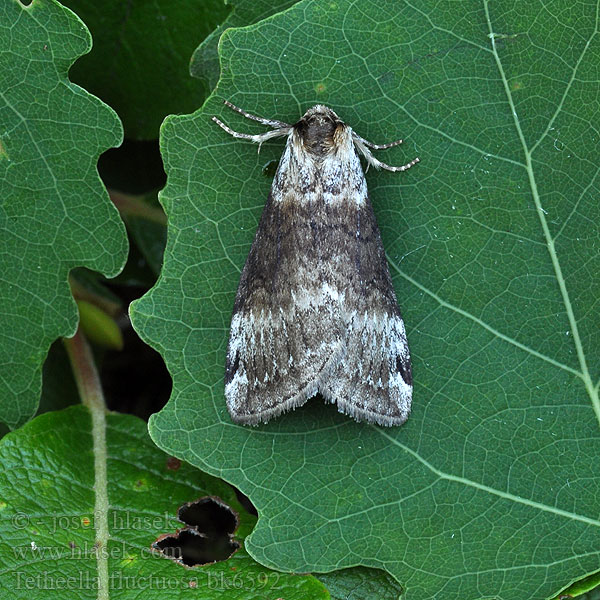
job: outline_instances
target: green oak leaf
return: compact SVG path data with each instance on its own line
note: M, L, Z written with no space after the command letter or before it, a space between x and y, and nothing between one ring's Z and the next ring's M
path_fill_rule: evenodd
M105 446L93 442L99 438L86 407L77 406L37 417L18 431L7 434L0 443L0 556L3 567L0 577L0 598L30 598L33 590L37 599L56 598L56 592L80 598L139 598L141 593L146 600L189 597L190 588L196 588L203 599L253 600L258 597L284 597L288 600L328 599L329 595L323 584L311 576L289 575L274 572L256 563L243 548L244 540L255 524L255 517L243 510L230 486L183 463L173 465L168 456L156 448L149 437L145 423L136 417L111 413L106 417ZM186 525L176 517L179 506L207 496L217 497L239 515L239 525L233 537L241 546L229 559L192 568L182 566L153 551L150 545L162 534L173 534Z
M0 420L14 428L34 415L39 401L42 365L52 341L58 337L73 335L77 325L77 310L67 282L70 269L81 266L101 272L108 277L116 275L124 264L127 252L125 229L98 176L96 165L99 154L122 140L122 129L114 111L68 80L67 73L72 63L92 47L89 32L73 13L52 0L32 2L29 6L10 0L0 6L0 224L0 312L3 323L0 340Z
M599 567L599 380L600 212L597 175L599 46L596 20L600 5L555 1L551 6L504 1L450 4L371 1L320 2L312 0L247 28L226 31L219 42L222 76L214 96L196 114L169 118L162 127L162 149L169 181L160 198L169 217L169 233L162 274L156 286L130 309L136 330L163 355L174 381L171 403L150 421L150 434L160 447L236 485L255 503L260 520L245 546L260 563L288 570L320 572L356 565L384 568L402 584L407 599L545 599ZM233 425L224 405L223 375L229 323L236 288L271 182L262 169L281 156L283 141L264 144L258 157L255 146L229 136L209 120L217 114L236 130L255 133L266 129L223 107L223 98L263 116L294 122L309 106L321 102L330 106L361 135L378 144L404 137L405 145L377 154L386 162L398 165L419 155L421 163L406 173L368 172L367 180L405 322L412 354L415 384L412 416L403 427L387 429L354 422L317 398L301 408L257 428Z
M231 6L231 12L223 22L211 32L195 50L190 63L190 72L193 77L204 80L209 88L213 89L217 84L220 73L218 50L218 42L222 33L228 28L244 26L255 23L285 9L294 4L298 0L229 0L225 0L226 4Z
M116 109L123 122L127 138L155 139L165 114L190 111L209 94L210 88L201 81L189 77L189 57L194 49L227 15L228 11L222 0L196 0L185 2L150 3L141 1L125 2L117 0L99 2L67 0L66 4L82 18L90 29L94 39L94 49L74 65L71 74L73 79Z

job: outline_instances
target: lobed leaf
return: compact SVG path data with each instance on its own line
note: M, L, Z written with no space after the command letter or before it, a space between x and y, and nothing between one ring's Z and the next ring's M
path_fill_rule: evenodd
M175 382L170 404L149 423L152 439L162 448L238 486L256 505L260 518L246 546L260 563L292 571L326 571L359 564L386 569L403 585L406 599L549 598L578 578L597 570L600 486L596 465L600 438L599 357L600 238L596 149L598 138L598 2L515 3L502 0L464 4L421 3L341 0L331 3L306 0L284 12L245 29L227 30L220 39L221 78L214 96L195 114L169 118L162 127L162 149L169 181L160 198L169 217L169 240L159 284L130 309L135 328L163 355ZM223 373L229 323L236 287L271 182L261 172L283 152L280 141L264 145L258 157L254 146L229 137L209 120L215 113L238 131L257 132L265 129L222 107L224 98L256 114L293 123L312 104L327 103L362 136L378 144L403 137L405 145L385 152L385 162L398 165L418 155L422 163L405 174L368 172L367 179L407 329L413 360L415 385L413 413L404 427L390 429L358 424L317 400L258 429L232 425L223 399Z
M67 73L73 62L92 47L89 32L76 16L53 0L36 0L28 6L9 0L0 6L0 196L0 242L2 249L0 256L0 312L3 322L0 339L0 419L12 428L21 425L35 413L39 401L42 365L52 341L61 336L73 335L77 326L77 310L67 280L70 269L83 265L111 277L121 270L127 256L127 241L124 227L99 178L96 167L99 154L108 148L120 144L123 130L114 112L100 101L68 80Z

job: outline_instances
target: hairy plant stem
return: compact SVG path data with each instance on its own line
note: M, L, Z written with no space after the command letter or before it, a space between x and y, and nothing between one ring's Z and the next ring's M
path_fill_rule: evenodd
M109 584L107 543L109 539L108 516L109 505L107 483L107 458L106 435L106 407L98 373L90 346L79 328L72 338L63 340L70 360L82 403L89 409L92 421L92 429L95 482L94 480L95 510L94 517L96 557L98 574L98 588L97 599L102 600L109 600Z

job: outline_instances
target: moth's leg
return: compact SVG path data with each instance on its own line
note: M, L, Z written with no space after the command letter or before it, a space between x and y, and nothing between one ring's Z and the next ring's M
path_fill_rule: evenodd
M402 144L404 140L400 139L386 144L375 144L363 138L354 132L353 131L353 136L361 142L366 146L372 149L377 150L381 150L386 149Z
M249 140L260 145L258 149L260 153L260 147L263 142L276 137L288 135L289 131L291 130L291 126L271 130L262 134L258 134L254 135L237 132L233 130L213 115L212 120L228 133L235 138Z
M292 126L290 124L277 120L259 117L247 112L228 101L224 99L224 104L233 110L241 114L245 117L249 119L253 120L265 125L278 129L285 128L289 128Z
M404 165L398 166L392 166L382 162L377 159L371 155L371 157L367 158L368 164L372 164L376 168L382 168L389 171L396 172L406 171L407 170L419 162L421 160L417 157Z
M420 159L418 157L409 162L404 165L398 166L392 166L382 162L375 158L372 153L367 147L364 140L353 131L353 140L356 147L366 158L368 166L373 165L376 169L382 168L394 172L404 171L410 168L419 162ZM392 145L396 145L400 142L395 142L385 147L391 147ZM371 146L375 148L375 145Z

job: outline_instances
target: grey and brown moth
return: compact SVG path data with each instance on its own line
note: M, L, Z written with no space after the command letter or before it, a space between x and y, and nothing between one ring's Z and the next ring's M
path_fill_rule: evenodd
M317 393L355 419L386 426L401 425L409 416L412 394L411 364L404 325L400 314L382 242L368 194L359 151L371 166L402 172L417 163L419 158L397 168L378 161L369 149L383 149L398 145L402 140L382 145L373 144L360 137L327 106L315 105L294 124L256 117L225 101L225 105L247 117L272 128L266 133L255 135L237 133L213 116L213 120L233 137L260 143L282 135L288 138L257 231L242 273L235 301L226 359L225 392L228 409L234 422L255 425L301 405Z

